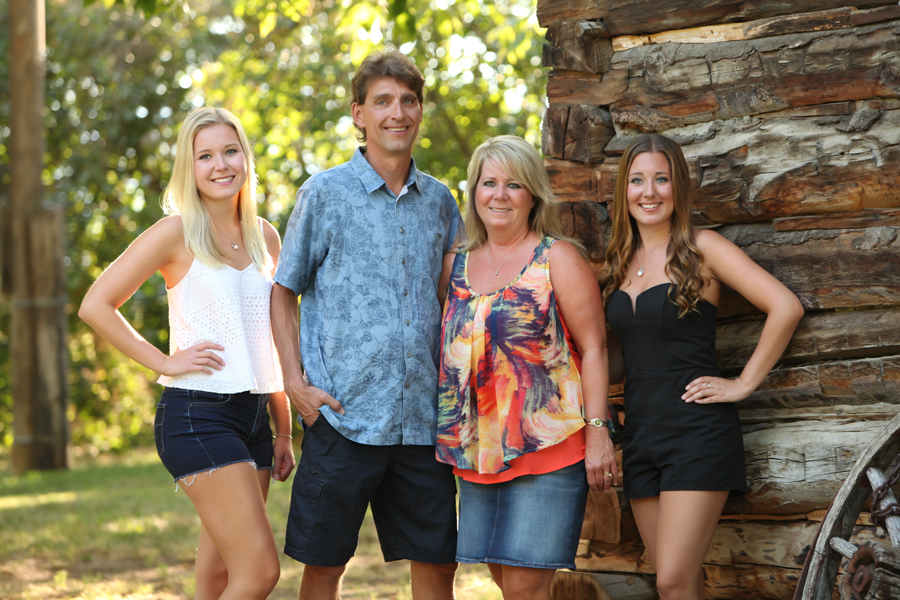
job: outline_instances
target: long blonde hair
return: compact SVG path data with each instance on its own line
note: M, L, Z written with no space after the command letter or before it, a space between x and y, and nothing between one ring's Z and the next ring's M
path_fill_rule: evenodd
M552 190L548 176L540 155L532 144L519 137L511 135L502 135L488 139L476 148L470 160L467 171L467 203L464 219L466 231L469 241L460 251L467 251L476 249L484 244L487 238L487 232L484 224L476 209L474 200L475 190L485 163L489 161L504 172L507 176L520 182L532 195L534 205L529 214L529 228L541 238L547 236L570 242L584 253L584 248L578 241L566 236L563 232L559 216L558 203Z
M667 248L665 268L675 287L672 297L679 308L680 317L695 309L707 280L701 274L703 256L696 244L691 223L692 212L691 184L688 166L680 147L673 140L658 134L649 134L636 137L625 149L619 167L613 201L610 211L612 230L606 253L606 263L601 276L604 308L615 290L621 287L627 277L627 265L641 244L636 222L628 211L627 190L630 168L635 157L643 153L661 153L667 158L672 175L674 210L672 216L672 236Z
M205 264L215 267L227 264L228 257L218 240L209 213L201 201L196 184L193 154L194 138L200 130L218 124L228 125L235 130L245 157L247 177L239 194L238 213L245 246L253 263L260 270L271 266L271 260L266 247L265 239L257 219L256 196L257 181L252 148L238 119L224 108L203 107L192 111L184 121L177 137L176 153L172 176L163 194L162 206L166 214L176 214L181 216L186 247L191 253Z

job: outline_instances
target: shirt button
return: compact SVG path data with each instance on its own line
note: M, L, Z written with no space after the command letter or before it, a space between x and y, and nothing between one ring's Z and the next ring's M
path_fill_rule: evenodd
M411 384L408 382L406 383L405 383L404 387L407 389L409 389Z
M411 322L410 320L406 320L405 324L408 326L410 326Z
M440 233L437 234L438 239L441 239L442 238L442 234Z
M407 296L408 295L408 291L406 290L404 290L403 293L404 296Z
M407 357L412 357L412 352L410 351L408 352L407 353Z
M404 233L404 228L402 227L400 227L400 230L399 230L401 234Z
M406 264L406 262L405 258L401 260L401 264L404 265Z

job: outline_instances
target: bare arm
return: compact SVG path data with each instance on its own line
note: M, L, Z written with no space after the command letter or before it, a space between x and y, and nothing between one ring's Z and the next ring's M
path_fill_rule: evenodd
M440 276L438 288L438 298L441 305L443 307L446 300L450 280L452 272L453 264L457 255L455 251L444 253L441 275Z
M78 315L112 345L140 364L164 375L174 376L201 371L209 374L224 367L224 362L213 350L223 350L223 346L210 342L203 342L187 349L181 349L171 356L167 356L146 340L127 322L118 310L144 282L159 270L169 283L177 272L183 275L192 258L184 246L180 217L169 217L159 221L135 240L124 253L105 270L84 296Z
M338 414L344 414L343 409L338 401L325 392L308 384L302 373L299 343L300 339L299 335L298 296L290 289L276 283L273 287L271 309L271 318L274 341L278 352L284 380L285 391L291 403L307 425L312 425L318 417L320 406L327 405Z
M580 352L582 360L581 375L585 416L588 420L599 418L606 422L608 416L607 408L609 381L607 363L606 327L600 291L596 277L587 262L572 244L557 240L550 249L550 272L551 282L562 314ZM585 463L590 488L596 491L606 490L619 483L614 448L607 429L587 426ZM605 477L603 473L611 473L613 477Z
M272 473L272 478L278 481L287 481L296 464L293 450L291 434L292 430L292 420L289 400L284 392L269 393L269 412L273 423L275 436L274 443L274 467ZM267 221L263 220L263 230L267 251L272 259L272 274L274 275L281 247L280 238L276 229Z
M733 380L710 377L701 377L688 384L683 399L688 402L706 403L738 401L747 397L755 390L775 365L787 346L804 312L802 306L796 296L778 280L754 262L738 247L717 233L707 230L699 232L697 238L705 263L715 278L733 289L766 314L766 321L756 348L738 378Z

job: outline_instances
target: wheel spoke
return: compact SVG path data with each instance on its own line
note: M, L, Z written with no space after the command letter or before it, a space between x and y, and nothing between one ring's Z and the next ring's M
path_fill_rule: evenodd
M893 545L896 546L900 545L900 517L892 515L885 517L885 527ZM873 490L883 485L886 479L883 470L876 468L870 468L865 472ZM877 508L882 509L893 504L897 503L896 497L892 491L888 489Z
M854 555L857 550L857 546L842 538L838 537L834 537L828 542L831 548L849 560Z

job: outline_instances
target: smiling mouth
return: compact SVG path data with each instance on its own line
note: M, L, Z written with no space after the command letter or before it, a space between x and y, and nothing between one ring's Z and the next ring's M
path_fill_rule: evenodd
M387 127L386 130L390 132L401 133L407 132L406 131L410 128L406 127Z
M226 177L218 178L211 180L215 183L226 183L230 182L234 180L234 176L230 176Z
M505 208L499 208L491 207L487 210L489 210L493 212L506 213L511 211L511 209Z
M651 210L656 208L660 206L662 204L660 201L659 203L647 204L643 204L639 205L644 209L647 210Z

